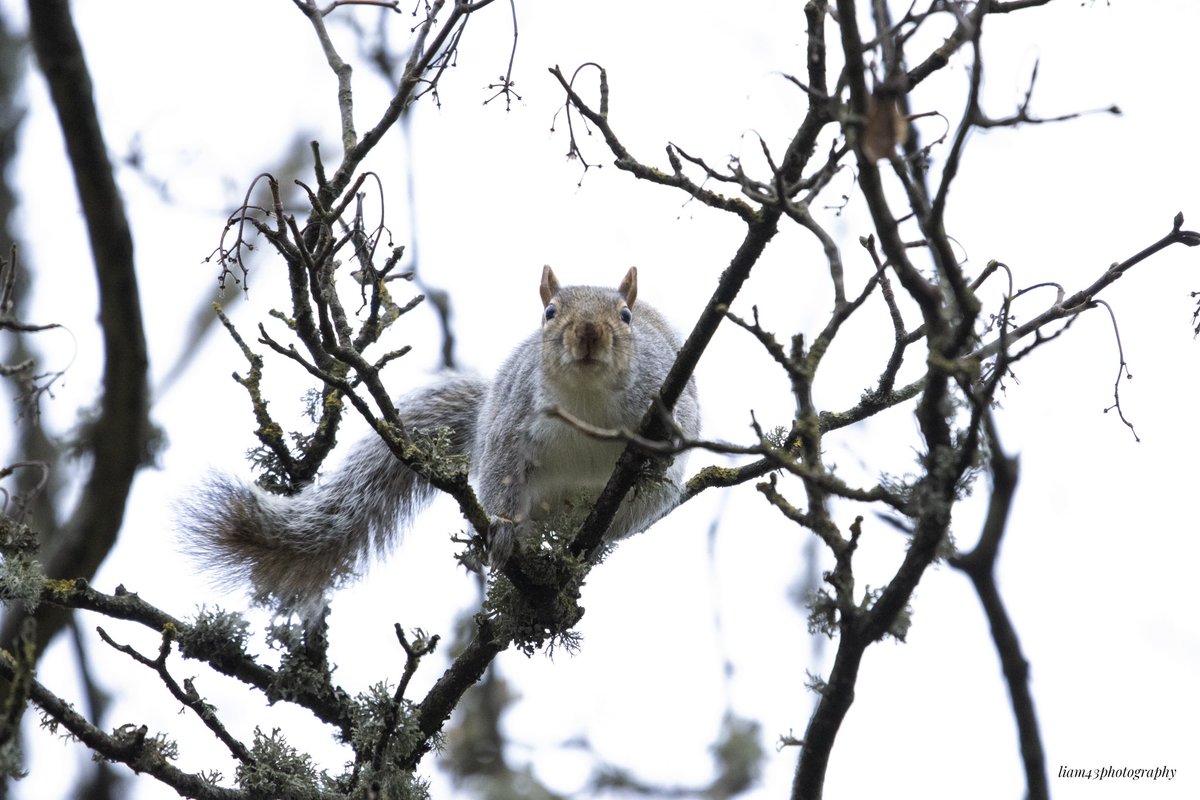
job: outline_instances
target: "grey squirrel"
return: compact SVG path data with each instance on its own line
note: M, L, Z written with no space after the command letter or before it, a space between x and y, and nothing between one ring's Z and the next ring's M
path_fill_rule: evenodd
M568 504L593 500L605 486L624 444L591 437L545 411L553 406L594 427L636 431L680 349L678 337L658 312L637 300L637 270L631 267L617 288L561 286L549 265L543 271L539 293L544 307L542 328L523 341L502 365L493 381L456 375L405 397L396 405L410 434L450 428L450 451L469 458L471 479L484 509L500 523L491 548L503 558L514 534L519 537L534 523L563 511ZM251 584L257 593L303 604L317 603L341 578L358 570L374 552L386 552L435 491L395 457L374 433L353 445L340 468L292 496L275 495L220 474L211 478L181 511L185 548L232 586ZM662 477L645 481L628 494L605 537L610 542L643 530L678 504L683 482L684 456L674 457ZM700 428L695 382L691 380L674 409L674 420L683 436L695 439Z

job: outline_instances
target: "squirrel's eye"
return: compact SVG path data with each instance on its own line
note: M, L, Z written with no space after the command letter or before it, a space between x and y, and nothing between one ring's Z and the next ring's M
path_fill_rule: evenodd
M549 304L545 306L544 314L544 318L547 322L555 318L556 312L556 308L554 304Z
M632 311L627 307L623 307L620 312L620 317L623 322L627 324L631 323L632 319Z

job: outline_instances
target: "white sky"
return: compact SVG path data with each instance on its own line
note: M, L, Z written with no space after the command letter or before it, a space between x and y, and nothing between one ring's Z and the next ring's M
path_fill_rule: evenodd
M742 239L739 222L607 166L584 176L566 153L565 124L549 129L563 97L545 68L597 60L609 70L611 122L635 156L662 166L668 140L718 166L734 153L754 164L758 133L781 153L803 110L803 96L777 73L804 73L801 3L520 3L516 80L523 100L510 111L480 104L507 62L511 36L507 4L496 3L471 23L457 66L442 84L442 108L422 102L414 145L422 274L453 293L461 360L485 374L538 322L537 279L544 262L572 283L612 283L637 263L640 295L686 329ZM1197 797L1200 625L1193 611L1197 521L1193 460L1200 444L1194 411L1200 350L1190 331L1200 253L1176 247L1134 270L1109 293L1134 381L1122 385L1123 405L1143 441L1138 445L1108 407L1118 363L1109 318L1098 311L1018 368L1001 416L1005 445L1022 456L1022 479L1001 562L1001 585L1030 662L1054 797ZM765 743L803 730L811 707L803 670L824 673L786 591L801 572L804 537L748 487L694 501L652 532L624 544L587 582L580 655L497 659L522 698L505 720L517 765L527 760L552 789L571 794L586 776L587 760L557 745L586 731L602 756L651 780L698 784L710 779L708 750L728 698L737 713L761 721ZM985 105L996 117L1013 112L1035 60L1041 64L1033 111L1045 115L1118 104L1126 115L974 135L953 196L949 227L977 272L993 257L1011 265L1019 285L1058 279L1072 291L1167 232L1177 210L1200 230L1193 51L1200 7L1186 0L1116 0L1111 4L1059 0L1048 8L989 20ZM170 179L171 203L129 170L119 176L133 222L154 377L161 380L179 353L189 316L211 291L216 271L201 260L215 247L225 214L253 175L277 162L296 136L319 136L331 163L337 148L334 83L307 24L289 2L121 3L75 3L110 149L118 156L140 137L149 173ZM983 617L964 577L940 567L920 583L909 644L872 647L830 768L826 796L1020 797L1023 785L1012 715ZM179 616L204 603L238 607L242 598L218 594L176 556L169 505L212 466L248 474L241 455L253 443L247 403L228 373L244 369L235 347L222 335L209 337L185 380L157 399L153 417L171 438L160 469L138 477L120 544L96 580L102 590L122 584ZM89 254L58 131L37 76L14 181L26 200L19 225L39 279L36 321L56 319L75 334L46 345L74 363L46 418L61 432L93 397L100 364ZM338 681L353 692L401 670L392 622L443 633L474 592L472 581L454 567L447 535L460 527L452 504L438 503L397 554L335 600L332 622ZM747 442L750 408L765 422L784 423L791 408L784 381L745 334L724 326L698 371L706 436ZM783 336L818 329L831 303L818 248L796 231L784 231L766 254L737 304ZM211 767L221 754L142 669L91 639L97 671L119 698L108 727L130 721L181 734L184 769ZM915 430L906 411L893 411L825 442L830 460L862 483L911 464ZM888 348L886 319L850 328L830 354L817 402L831 411L850 406L879 372ZM330 737L291 708L260 712L238 685L179 661L176 675L192 675L244 740L255 724L283 726L296 745L317 748ZM415 351L390 371L397 394L429 378L438 354L432 315L420 310L391 335ZM82 750L37 733L25 799L64 793ZM395 137L370 162L383 177L395 241L406 242L403 148ZM868 520L858 582L880 585L895 567L903 544L887 527ZM243 331L287 300L279 268L260 258L249 302L235 312ZM1152 785L1056 779L1057 769L1108 766L1178 768L1176 781ZM823 220L842 245L850 282L862 282L871 269L854 242L869 230L855 205ZM960 58L914 96L915 109L957 114L966 62ZM61 694L77 695L70 650L61 642L47 654L41 678ZM756 798L785 796L796 761L793 751L772 752ZM385 97L366 65L356 71L359 131L368 128ZM299 419L294 370L276 361L275 413ZM982 509L973 501L955 519L960 543L973 542ZM152 633L89 619L146 650L157 646ZM719 508L725 513L711 564L704 531ZM426 664L413 682L415 697L440 674L441 663ZM174 796L147 778L136 780L137 799ZM436 798L453 794L440 770L426 762ZM1030 318L1048 298L1034 295L1017 313ZM843 173L827 195L831 202L852 184ZM943 130L936 119L920 124L927 142ZM595 136L587 157L611 163ZM722 679L721 657L734 662L732 678ZM691 471L715 460L697 453Z

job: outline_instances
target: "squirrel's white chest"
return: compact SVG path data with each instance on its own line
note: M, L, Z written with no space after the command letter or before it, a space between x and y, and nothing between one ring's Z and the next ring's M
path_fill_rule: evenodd
M624 446L621 442L601 441L583 434L566 423L546 415L540 415L530 428L529 437L531 464L527 486L531 513L536 518L557 509L566 501L582 497L589 499L597 495L604 487ZM622 420L606 419L589 423L604 427L629 426Z

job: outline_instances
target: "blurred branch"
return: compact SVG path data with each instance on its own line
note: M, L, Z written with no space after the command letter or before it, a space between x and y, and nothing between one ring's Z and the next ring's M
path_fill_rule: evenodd
M449 292L432 283L421 260L421 239L417 222L417 211L420 206L417 200L413 166L417 163L414 148L413 116L410 105L399 118L402 145L404 150L405 188L409 224L408 261L412 279L436 314L442 332L441 365L446 370L457 370L456 339L453 323L453 305ZM370 62L391 85L393 92L399 89L404 70L389 48L386 25L381 17L376 42L368 48ZM511 70L516 46L515 13L514 7L514 51L510 60L509 73L502 79L507 88L512 85Z
M136 470L148 461L153 434L148 416L147 353L135 271L132 238L121 195L117 189L93 98L91 79L71 15L68 0L34 0L29 3L30 33L63 133L87 227L99 292L99 316L104 348L103 388L96 417L90 428L91 467L75 507L68 520L42 550L42 562L51 577L91 577L114 544L124 516L126 501ZM40 617L37 634L40 649L60 630L67 618L62 612L50 610ZM9 642L15 633L17 615L8 614L0 638Z

